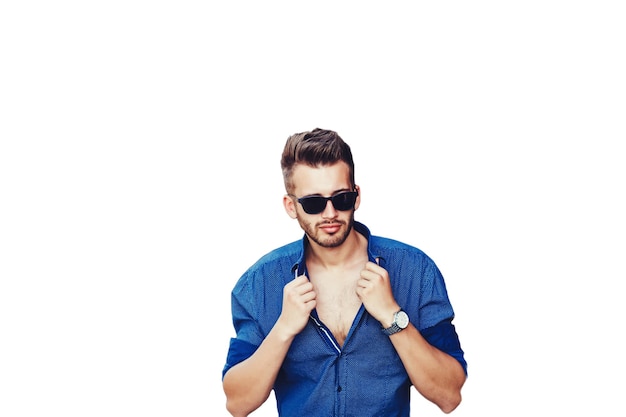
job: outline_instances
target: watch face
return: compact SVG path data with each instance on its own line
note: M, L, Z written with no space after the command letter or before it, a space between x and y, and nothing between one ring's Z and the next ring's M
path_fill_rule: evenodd
M403 311L399 311L396 316L396 320L395 320L398 326L402 329L406 328L407 327L409 322L409 318L407 314Z

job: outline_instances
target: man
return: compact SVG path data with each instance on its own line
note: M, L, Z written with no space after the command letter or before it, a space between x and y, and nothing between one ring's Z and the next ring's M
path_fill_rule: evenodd
M232 290L232 313L236 336L231 341L223 376L228 411L234 416L246 416L264 403L274 389L280 416L409 416L411 385L446 413L453 411L461 401L461 389L467 376L467 365L452 320L454 316L443 278L434 262L418 249L397 241L371 235L364 225L353 220L360 203L360 187L355 183L353 159L350 148L334 131L315 129L289 136L283 152L281 163L286 191L283 202L287 214L297 221L305 233L303 239L277 249L264 256L245 272Z

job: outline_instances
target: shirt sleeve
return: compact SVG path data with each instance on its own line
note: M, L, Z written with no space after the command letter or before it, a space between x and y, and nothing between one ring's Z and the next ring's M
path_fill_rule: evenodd
M464 356L464 352L461 347L459 338L451 319L442 321L433 327L427 328L421 331L422 336L433 346L442 351L454 357L462 366L467 376L467 364Z
M235 287L231 295L231 307L233 324L236 332L236 338L231 338L225 366L222 372L222 379L230 368L251 356L261 344L263 340L263 336L258 327L256 319L258 315L254 310L255 306L252 300L252 295L254 291L250 284L251 280L243 277Z
M235 365L243 361L251 356L255 352L258 347L252 344L245 341L234 338L231 338L225 366L224 367L222 373L222 379L223 379L227 371Z
M460 362L467 376L467 364L464 358L464 353L460 345L460 341L453 324L454 312L448 296L446 285L443 277L439 269L431 259L427 258L422 284L419 311L420 331L423 337L432 345L444 352L452 356Z

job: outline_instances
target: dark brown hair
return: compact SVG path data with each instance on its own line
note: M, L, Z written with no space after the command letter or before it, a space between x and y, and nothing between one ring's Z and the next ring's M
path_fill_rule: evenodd
M355 184L354 177L354 164L351 150L348 144L344 142L340 136L334 131L317 128L313 130L294 134L288 138L284 148L281 160L281 165L285 187L288 193L292 192L294 187L292 180L293 170L297 164L304 164L313 167L328 165L341 161L345 162L349 168L350 177L352 188Z

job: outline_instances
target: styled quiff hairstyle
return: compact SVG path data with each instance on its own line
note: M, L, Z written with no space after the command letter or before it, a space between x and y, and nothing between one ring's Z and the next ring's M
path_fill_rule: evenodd
M348 144L344 142L340 136L334 131L317 128L311 131L293 134L288 138L284 148L281 160L281 165L286 192L291 194L295 187L292 181L293 172L297 164L304 164L311 167L330 165L340 161L345 162L349 168L350 180L353 188L355 184L354 177L354 164L351 150Z

